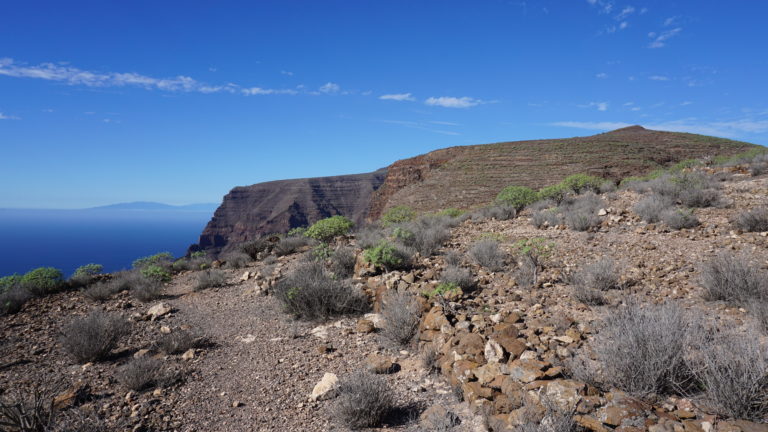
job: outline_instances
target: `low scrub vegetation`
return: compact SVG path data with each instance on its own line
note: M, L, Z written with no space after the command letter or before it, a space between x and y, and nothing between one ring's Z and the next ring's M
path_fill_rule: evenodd
M497 203L489 206L484 207L474 212L471 216L473 220L477 220L494 219L500 221L510 220L515 218L518 212L515 207L510 205Z
M416 334L418 328L420 317L420 306L412 294L396 292L390 292L384 299L381 311L382 316L384 320L384 326L382 332L382 336L396 345L401 346L407 346Z
M142 302L149 302L157 299L162 296L163 289L163 285L162 281L156 278L147 277L140 273L139 277L132 278L130 288L130 292L133 297Z
M4 394L2 399L0 399L0 430L12 432L39 432L58 431L56 421L56 410L54 406L54 397L46 393L39 390L34 390L31 395L27 396L17 393L13 399L8 398L8 395Z
M126 321L118 316L99 311L95 311L84 317L74 319L62 328L61 345L68 354L80 363L102 360L106 358L128 332L128 325Z
M423 256L432 256L450 237L450 229L454 225L456 220L447 216L426 215L416 220L401 227L396 227L393 232L394 236L406 246L413 248Z
M768 231L768 207L763 207L743 212L739 214L732 220L732 224L735 228L745 232L764 232Z
M110 281L108 282L98 282L89 286L89 287L83 290L83 294L88 298L94 301L99 302L103 302L111 298L120 291L119 287L120 286Z
M504 269L506 254L501 250L497 241L490 239L483 239L473 244L469 251L469 256L478 264L492 271L499 271Z
M617 264L611 258L603 258L582 268L573 275L571 280L574 298L590 306L599 306L608 302L603 292L613 289L621 289L622 287L619 281L619 270Z
M329 260L329 269L336 279L345 279L350 277L353 275L356 261L356 257L353 249L345 246L338 246L332 253Z
M351 429L358 429L379 426L396 407L394 395L387 382L383 377L364 371L360 371L346 377L341 380L338 397L332 409L332 414L335 421Z
M25 303L32 298L32 294L21 286L19 285L15 285L0 293L0 316L7 314L13 314L19 312Z
M733 255L726 253L722 253L703 264L700 270L700 284L704 288L703 297L707 300L719 300L739 304L765 298L768 293L768 272L762 270L746 255Z
M160 383L164 377L164 366L162 360L151 357L141 357L131 360L117 371L116 378L126 390L139 391L151 388Z
M271 251L272 247L272 243L266 238L263 237L252 240L246 242L240 245L240 251L245 254L249 256L252 260L257 260L260 258L260 254L267 254Z
M463 290L471 289L475 285L475 281L470 271L470 270L453 265L446 266L441 275L441 282L449 284L453 284Z
M223 256L222 259L224 261L227 268L238 269L242 268L248 265L252 260L250 256L242 252L232 252Z
M139 269L140 274L146 278L160 283L165 282L169 282L172 278L171 273L164 267L160 265L152 264L144 266Z
M398 224L408 222L414 220L416 216L416 212L410 207L400 205L402 206L395 206L390 208L383 213L380 219L382 225L387 226L394 224Z
M387 271L402 269L406 269L410 267L413 254L407 248L396 243L390 242L386 240L382 240L377 246L370 248L364 250L363 255L365 261L373 265L375 268Z
M205 270L200 272L197 276L195 284L193 288L196 291L201 291L209 288L222 286L226 284L226 277L225 273L219 270Z
M646 222L651 223L655 223L660 221L663 213L674 205L671 199L657 194L652 194L641 199L633 208L634 212Z
M313 245L313 240L305 236L286 236L276 243L272 251L278 256L283 256L295 253L305 247Z
M343 216L337 215L316 222L308 228L305 234L308 237L323 242L328 242L339 236L346 235L353 227L353 222Z
M173 255L169 252L161 252L154 255L149 256L140 258L133 261L132 266L136 269L140 269L152 265L159 266L167 268L171 265L174 259Z
M95 278L95 277L103 273L103 266L99 264L90 263L77 268L69 280L70 285L74 288L86 286L92 282Z
M156 342L157 348L162 352L170 355L177 354L181 354L191 349L199 347L202 343L202 339L194 333L187 330L179 329L167 334L163 334Z
M331 317L348 314L355 314L363 312L368 309L368 301L364 294L351 286L348 282L335 280L326 272L322 263L312 261L300 264L295 270L286 277L278 282L275 287L275 295L283 305L287 312L297 317L309 320L325 320Z
M23 275L20 280L20 285L27 291L36 296L44 296L59 291L64 285L63 273L59 270L51 267L40 267L29 272Z
M509 206L513 208L518 212L527 206L537 201L538 197L537 192L527 187L521 186L508 186L499 193L496 198L497 203Z
M700 222L692 210L686 209L670 208L661 213L661 221L670 228L676 230L693 228L701 224Z

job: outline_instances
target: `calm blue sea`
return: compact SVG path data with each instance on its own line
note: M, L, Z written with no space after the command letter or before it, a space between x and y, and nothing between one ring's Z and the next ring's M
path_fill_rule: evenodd
M60 268L67 277L80 265L91 263L103 264L106 273L130 267L132 261L137 258L166 250L178 257L183 255L189 245L197 242L199 236L212 214L206 211L88 210L34 210L0 209L0 276L16 273L24 273L36 267L47 266Z

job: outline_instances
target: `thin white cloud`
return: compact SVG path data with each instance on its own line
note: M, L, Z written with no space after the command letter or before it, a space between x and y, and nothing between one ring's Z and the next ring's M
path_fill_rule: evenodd
M450 108L470 108L487 102L469 97L451 97L443 96L441 97L431 97L425 100L425 105L438 106Z
M621 12L614 17L617 21L622 21L624 20L635 12L637 10L632 6L625 6L621 11Z
M429 123L438 125L455 126L460 126L460 124L452 122L442 121L429 121Z
M294 74L293 72L284 70L282 70L279 72L283 75L289 76L293 76Z
M670 17L664 20L666 21L663 22L663 26L668 27L674 24L677 18L678 17Z
M596 78L603 79L607 78L609 76L605 73L598 73L597 75L596 73Z
M587 104L577 105L580 108L591 108L595 107L598 111L607 111L609 106L609 102L591 102Z
M322 93L329 94L334 94L339 93L341 89L339 85L335 83L331 82L328 82L320 87L318 90Z
M587 4L598 7L600 13L608 14L612 12L614 5L613 1L607 0L587 0Z
M627 21L620 22L619 29L622 30L626 29L629 25Z
M70 85L100 88L113 87L133 87L170 92L192 92L205 94L220 93L240 94L249 96L256 95L297 95L302 87L295 89L276 89L257 87L249 87L231 83L220 85L210 85L196 80L190 77L181 75L171 78L156 78L132 72L125 73L113 72L93 72L62 64L46 63L31 66L8 58L0 58L0 76L36 79L59 82ZM320 92L331 93L339 92L339 85L332 83L328 83L320 88Z
M681 103L680 106L687 106L693 104L693 102L689 101L685 101Z
M653 39L651 43L647 46L650 48L661 48L665 46L668 40L678 35L682 30L681 26L676 28L662 32L658 34L654 32L649 33L648 36Z
M669 81L670 79L669 77L661 75L653 75L648 77L649 80L658 81Z
M379 99L383 100L404 101L414 101L416 100L412 95L411 93L401 93L397 94L386 94L379 96Z
M15 116L7 115L1 112L0 113L0 120L20 120L20 117Z

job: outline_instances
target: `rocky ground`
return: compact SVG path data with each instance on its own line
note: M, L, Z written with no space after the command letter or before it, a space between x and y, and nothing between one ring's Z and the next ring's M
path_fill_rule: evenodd
M192 290L195 272L181 273L167 287L163 298L141 304L125 292L102 304L87 299L79 292L71 291L29 301L21 312L0 318L0 395L7 396L21 389L41 388L56 393L60 408L91 413L124 430L201 431L343 430L330 413L333 392L313 400L316 385L329 373L341 378L357 370L394 362L396 372L383 374L395 392L399 408L381 429L405 430L508 430L524 422L526 399L546 397L573 414L576 423L587 430L722 431L767 431L768 425L717 416L697 399L676 397L638 399L620 391L597 388L572 376L566 362L590 342L604 317L613 314L630 295L654 303L673 300L695 314L749 324L754 317L744 309L702 299L698 276L701 263L723 250L745 253L768 267L768 233L741 233L728 222L739 212L767 204L768 176L752 177L737 171L731 180L722 183L723 206L696 210L701 226L675 231L660 224L647 224L631 211L640 194L626 190L602 194L601 225L586 233L558 226L541 229L532 226L528 209L513 221L466 220L452 230L452 237L437 256L420 259L412 270L372 275L359 263L354 282L377 299L389 289L419 294L435 290L443 267L445 252L452 249L464 253L483 235L497 238L508 255L508 271L490 272L464 257L462 265L471 270L477 282L476 290L445 299L419 297L424 311L417 338L407 349L393 348L380 337L380 314L345 318L325 323L298 321L283 313L279 302L269 292L271 285L294 266L299 254L279 258L274 266L256 262L243 269L226 269L227 285L202 291ZM130 334L107 361L77 365L62 349L59 341L62 324L95 308L119 314L130 321ZM574 299L570 274L604 256L619 262L623 290L610 290L604 306L588 306ZM158 356L177 378L163 387L137 392L123 390L115 377L119 367L134 357ZM544 259L536 287L523 287L515 273L513 245L520 239L545 238L552 246L552 254ZM185 353L162 355L154 344L164 334L188 330L205 337L208 343ZM460 421L451 429L420 420L425 410L444 418L454 414ZM437 350L439 373L429 373L421 359L429 348Z

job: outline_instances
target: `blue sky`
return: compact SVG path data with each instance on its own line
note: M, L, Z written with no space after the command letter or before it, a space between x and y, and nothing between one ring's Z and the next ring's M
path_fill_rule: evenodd
M71 208L140 200L171 203L218 202L231 187L278 179L365 172L441 147L514 140L587 135L635 123L652 128L718 135L768 145L767 27L768 3L755 1L614 1L604 0L474 1L270 0L243 2L135 1L28 1L5 4L0 19L0 207Z

